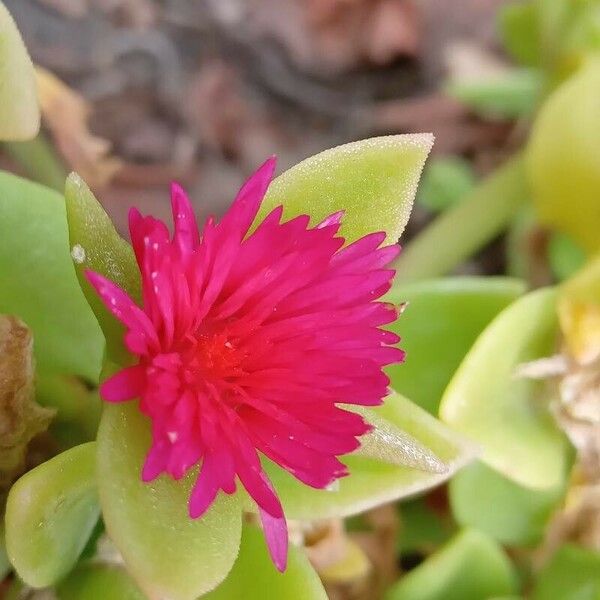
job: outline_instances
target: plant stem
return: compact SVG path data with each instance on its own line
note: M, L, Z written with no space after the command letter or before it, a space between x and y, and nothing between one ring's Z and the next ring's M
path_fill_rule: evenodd
M395 265L397 269L396 282L407 282L444 275L455 268L464 260L480 249L504 229L521 205L528 197L528 188L522 155L517 155L504 164L467 194L463 201L440 216L406 246Z
M37 182L63 193L67 174L66 169L57 155L53 147L41 131L34 139L23 142L6 142L4 147L8 155L22 167L28 177Z

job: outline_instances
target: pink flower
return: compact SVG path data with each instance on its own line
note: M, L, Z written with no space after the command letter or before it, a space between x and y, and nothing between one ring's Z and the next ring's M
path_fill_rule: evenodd
M188 504L191 518L198 518L208 509L219 492L234 493L238 479L258 505L268 546L276 566L284 571L287 558L287 528L281 504L262 467L259 455L264 455L309 486L322 489L349 472L338 456L357 449L359 437L370 429L361 416L338 405L350 404L370 406L380 404L390 382L381 367L403 359L403 352L394 346L400 338L380 327L396 319L395 307L376 300L389 289L395 271L384 268L400 252L397 245L380 248L386 234L374 233L344 247L344 239L337 235L343 213L335 213L315 227L309 227L309 216L303 215L281 223L283 207L275 208L252 233L248 233L273 175L275 161L272 157L244 184L229 211L218 224L210 217L199 234L191 204L180 186L173 184L171 197L175 229L172 240L165 223L132 209L129 216L130 233L142 279L143 307L139 307L125 292L99 274L87 271L87 277L111 312L126 326L125 345L138 361L105 381L101 388L102 397L110 403L140 398L140 410L151 419L153 442L143 467L142 479L149 482L164 472L178 480L196 465L202 464Z

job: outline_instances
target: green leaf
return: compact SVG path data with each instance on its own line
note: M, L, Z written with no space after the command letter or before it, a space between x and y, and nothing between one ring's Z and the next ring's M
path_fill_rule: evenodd
M396 263L397 270L396 283L418 280L440 276L449 272L503 231L524 202L529 199L528 183L522 156L518 155L508 161L476 186L471 191L461 202L441 214L417 236L408 243Z
M399 505L400 519L401 524L398 539L399 552L409 554L414 552L423 553L428 553L441 544L445 543L455 532L456 526L450 517L443 512L437 510L432 506L435 502L428 503L428 496L404 502Z
M406 310L389 328L400 335L402 340L400 345L407 353L405 362L387 368L392 388L408 397L432 414L436 414L444 390L461 361L480 333L497 314L525 291L524 283L516 279L484 277L454 277L394 286L385 299L396 304L408 302Z
M567 545L558 550L550 561L540 572L531 597L532 600L600 600L600 552L575 546Z
M540 63L540 34L536 4L531 1L519 1L500 7L499 18L499 28L501 37L505 47L515 60L524 65L534 66Z
M448 86L447 91L450 95L459 100L479 115L507 119L515 118L530 114L534 111L542 90L543 79L538 71L533 69L515 69L503 75L488 80L473 82L453 82Z
M507 479L492 469L481 463L474 463L456 474L449 484L449 497L454 516L460 525L477 528L502 544L518 546L531 546L542 539L546 523L563 496L564 490L562 486L547 490L534 490L523 487Z
M542 289L522 297L498 315L479 337L447 387L440 406L440 417L453 428L481 445L483 461L510 479L526 487L549 489L559 486L564 478L566 467L566 442L553 421L548 409L550 390L543 382L517 376L516 370L521 364L554 354L557 335L556 290Z
M70 259L64 202L61 196L55 192L4 172L0 172L0 272L4 281L0 288L0 312L19 316L32 330L34 337L34 348L38 369L69 373L83 376L92 381L97 380L100 368L103 343L101 331L79 288Z
M516 592L516 578L508 558L494 541L477 530L465 530L452 539L449 543L419 566L400 579L385 595L385 600L481 600L493 596L509 594Z
M276 570L267 552L263 534L257 526L244 525L239 557L228 577L217 589L202 597L205 600L262 600L268 597L279 600L327 600L327 596L317 574L313 569L303 551L290 545L287 570L282 574Z
M90 390L80 379L68 376L41 374L36 379L36 400L43 406L56 409L56 414L49 428L51 433L64 449L95 439L101 415L101 401L97 389Z
M237 556L241 531L241 509L236 496L231 497L221 494L203 518L193 520L188 515L188 498L197 473L196 469L178 482L163 475L151 483L141 482L141 468L152 437L149 422L140 412L136 402L123 405L109 405L105 407L98 435L98 475L101 504L107 531L121 553L129 571L140 587L151 600L194 600L220 583L230 570Z
M584 266L586 260L586 256L583 250L572 238L567 235L559 233L554 233L550 239L548 247L548 261L555 277L560 281L567 279L572 276Z
M125 569L115 565L86 563L81 565L58 586L55 593L58 600L146 600L146 597L127 573Z
M99 510L95 477L95 443L91 442L71 449L38 466L21 477L11 488L6 507L6 541L8 556L20 578L33 587L51 586L68 573L78 559L99 516Z
M38 102L35 75L34 69L29 55L14 21L5 6L0 1L0 80L2 84L0 88L0 140L26 140L35 137L40 127L40 112Z
M554 92L544 104L533 126L527 151L527 165L534 201L540 220L545 224L568 235L590 253L600 248L597 223L600 210L600 111L598 107L598 91L600 87L600 57L590 62Z
M341 459L349 467L350 476L340 479L335 488L328 490L317 490L300 483L288 473L272 463L265 461L266 468L280 497L288 518L297 519L316 519L342 517L359 513L384 503L413 495L440 484L473 458L473 448L427 413L398 394L391 394L383 405L374 410L378 418L386 419L392 427L407 433L444 463L447 470L443 473L435 473L417 468L390 464L388 460L376 460L357 455L347 455ZM252 502L248 502L246 508L256 510Z
M422 169L433 142L432 134L410 134L371 138L330 149L304 160L275 179L269 189L257 218L257 222L278 205L284 205L284 217L290 218L300 214L311 215L311 221L314 225L331 214L341 210L345 212L341 233L349 243L374 231L386 231L388 243L395 243L401 235L408 220Z
M109 312L84 276L85 271L89 269L105 276L126 291L134 300L139 300L141 296L140 287L141 283L139 271L131 245L119 236L106 212L80 177L73 172L66 181L65 195L71 252L81 287L101 326L106 340L108 358L119 365L129 362L129 356L123 344L123 327Z
M440 212L460 202L463 198L475 185L475 175L469 162L459 156L451 156L432 159L426 167L421 180L416 201L430 212Z

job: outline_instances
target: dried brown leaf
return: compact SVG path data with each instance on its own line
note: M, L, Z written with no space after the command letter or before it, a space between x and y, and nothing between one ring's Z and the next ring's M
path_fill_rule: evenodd
M24 468L27 447L30 441L38 434L46 430L52 419L55 411L39 406L34 399L34 366L32 350L33 342L31 333L25 324L15 317L1 315L0 320L0 492L5 491Z
M58 149L71 169L79 173L84 180L92 187L101 187L109 183L121 167L121 161L110 154L111 145L109 141L93 135L88 128L88 120L91 110L85 99L47 70L37 67L36 71L40 103L43 121L50 131Z

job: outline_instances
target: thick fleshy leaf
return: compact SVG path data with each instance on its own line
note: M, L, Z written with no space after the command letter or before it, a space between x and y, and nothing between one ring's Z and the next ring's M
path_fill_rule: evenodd
M21 579L34 588L53 585L68 573L79 557L98 519L99 511L95 474L95 443L91 442L71 449L38 466L21 477L11 488L6 507L6 542L9 559Z
M500 8L499 17L499 32L506 49L518 63L530 66L537 65L540 61L540 34L536 2L512 2Z
M566 441L554 423L549 411L551 388L543 382L516 375L519 365L555 353L557 337L556 292L552 289L542 289L522 297L498 315L479 337L447 387L440 406L440 417L453 428L481 445L483 461L520 485L536 488L554 488L563 482L566 466Z
M575 546L567 545L558 550L550 561L540 573L531 596L532 600L597 600L600 596L600 552Z
M88 269L101 274L109 279L126 291L135 299L140 299L140 277L132 247L117 232L109 217L83 180L73 172L66 181L65 195L71 254L80 284L90 305L95 313L106 338L108 358L119 365L128 362L128 355L123 345L123 327L108 311L83 274Z
M589 252L600 249L600 238L597 225L600 208L600 111L598 107L598 96L600 88L600 58L592 60L551 95L542 108L533 127L527 152L527 165L535 206L542 222L571 236Z
M476 528L486 533L502 544L523 546L535 544L541 540L547 522L551 514L561 499L564 491L563 486L547 490L534 490L522 487L480 462L468 466L455 475L449 485L449 495L454 517L462 525Z
M374 231L386 231L388 244L396 242L402 233L410 214L420 175L433 142L432 134L409 134L373 138L351 143L327 150L303 161L276 178L270 186L258 217L260 219L278 205L284 205L284 217L290 218L300 214L309 214L314 225L336 211L345 211L340 234L350 242Z
M4 4L0 2L0 83L0 140L26 140L35 137L40 127L40 112L38 101L34 69L29 55L14 21Z
M113 405L105 407L98 435L98 473L100 497L106 529L123 556L128 569L140 587L151 600L194 600L220 583L230 570L237 556L241 532L241 509L237 498L221 494L206 514L201 519L191 519L188 515L188 499L197 474L196 469L178 482L163 475L151 483L142 483L141 478L142 465L151 440L150 426L135 402L124 405Z
M386 300L396 304L408 302L406 310L389 328L401 336L401 346L407 353L404 363L388 367L387 372L390 377L392 388L408 397L432 414L436 414L444 390L461 361L480 333L498 313L525 291L525 284L518 279L483 277L455 277L432 280L397 286L387 295Z
M464 530L439 551L435 553L419 566L406 575L386 593L385 600L480 600L516 592L516 578L509 559L495 542L477 530Z
M58 600L146 600L146 596L141 591L123 567L117 565L99 564L90 563L81 565L62 582L57 587L55 593Z
M474 448L430 415L408 400L398 394L391 394L384 405L373 410L378 417L389 422L390 426L411 435L419 444L433 453L446 466L446 473L437 473L413 467L393 465L387 460L377 460L356 455L345 456L341 460L349 466L350 476L341 479L329 490L317 490L300 483L289 474L271 463L266 463L268 472L281 499L288 518L305 519L315 519L346 516L359 513L386 502L413 495L440 484L474 457ZM248 503L248 507L252 508L253 503Z
M38 369L70 373L96 380L100 369L103 343L101 331L79 287L70 259L64 202L59 193L4 172L0 172L0 271L3 283L0 287L0 312L19 316L32 330L34 337L34 349Z
M257 526L245 525L243 531L239 557L226 580L212 592L202 597L206 600L262 600L268 597L279 600L327 600L327 596L316 573L302 550L291 546L289 551L288 566L283 574L276 570L267 552L263 534Z

